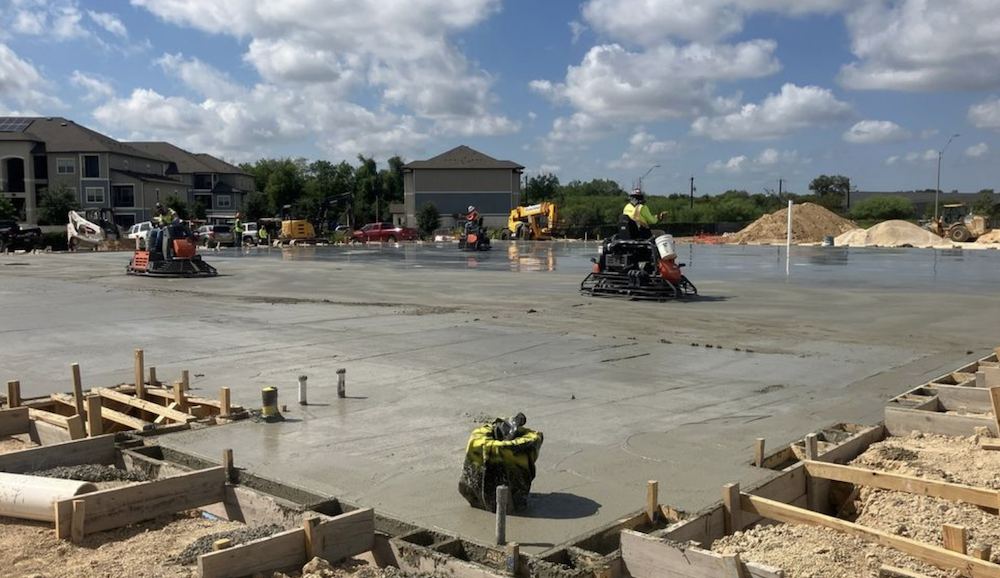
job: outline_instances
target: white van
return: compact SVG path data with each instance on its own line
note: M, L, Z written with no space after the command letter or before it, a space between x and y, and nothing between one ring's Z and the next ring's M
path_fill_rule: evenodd
M152 226L151 221L144 221L146 222L136 223L130 227L127 233L127 238L134 240L136 248L140 250L144 249L145 240Z

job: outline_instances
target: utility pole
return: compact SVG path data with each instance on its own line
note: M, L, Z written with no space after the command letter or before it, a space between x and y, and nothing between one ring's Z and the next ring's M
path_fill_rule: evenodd
M783 183L786 181L782 178L779 178L779 186L778 195L779 199L782 199L783 189Z
M690 201L689 206L693 211L694 199L694 194L696 190L694 182L693 174L690 178Z
M942 149L938 151L937 178L937 183L935 193L934 222L936 223L938 219L939 205L940 184L941 164L943 155L946 150L954 138L958 137L961 135L956 133L951 136L946 144Z

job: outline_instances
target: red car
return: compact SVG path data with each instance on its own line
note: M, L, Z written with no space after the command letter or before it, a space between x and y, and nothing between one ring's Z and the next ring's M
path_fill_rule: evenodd
M376 241L393 243L399 241L410 241L418 239L418 234L415 229L397 226L391 223L370 223L352 233L351 242L365 242Z

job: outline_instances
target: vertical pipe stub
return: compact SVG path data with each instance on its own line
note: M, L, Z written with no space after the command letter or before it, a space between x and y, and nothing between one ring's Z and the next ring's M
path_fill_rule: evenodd
M307 375L300 375L298 378L298 403L301 405L308 405L307 396Z
M278 409L278 390L274 387L266 387L261 390L262 396L262 406L261 415L266 420L276 419L280 417L280 413Z
M342 368L337 370L338 380L337 393L339 398L346 398L346 369Z

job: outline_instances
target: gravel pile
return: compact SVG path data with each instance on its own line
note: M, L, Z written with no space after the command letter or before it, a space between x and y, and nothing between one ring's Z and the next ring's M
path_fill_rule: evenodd
M793 218L792 239L793 243L817 243L827 236L836 236L858 228L854 222L839 216L821 206L811 203L805 203L793 206ZM786 241L788 208L765 215L742 230L728 238L729 243L761 244L766 243L782 243Z
M118 481L137 482L148 481L148 477L140 472L122 470L106 465L86 464L74 466L64 466L41 471L31 472L31 475L43 477L82 481L97 483L102 482L113 482Z
M878 224L866 230L862 229L847 232L836 237L834 244L840 246L863 247L867 246L880 247L930 247L943 243L943 239L934 233L908 221L898 220L889 220Z
M250 528L243 528L231 531L214 533L199 538L184 548L172 561L180 565L196 564L198 556L212 551L212 547L215 541L222 539L229 539L235 545L247 543L259 539L264 538L285 530L284 528L278 525L266 525Z

